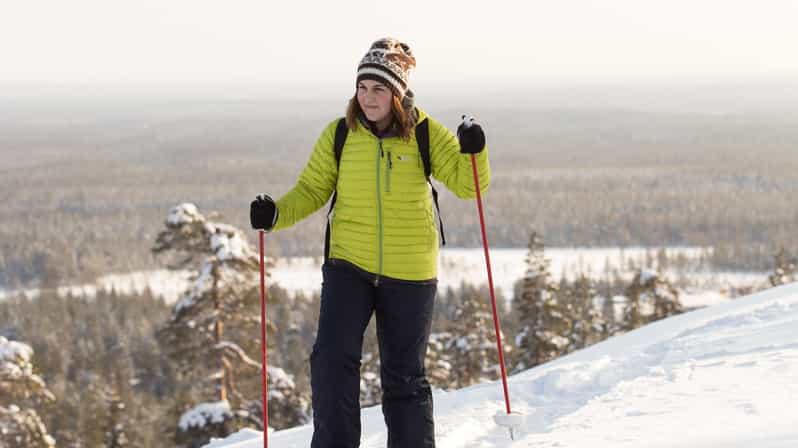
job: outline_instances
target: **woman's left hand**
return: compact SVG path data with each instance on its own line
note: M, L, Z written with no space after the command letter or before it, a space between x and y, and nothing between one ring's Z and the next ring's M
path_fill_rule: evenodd
M460 124L457 129L457 135L460 145L460 152L467 154L475 154L479 153L484 149L486 141L485 135L480 125L472 121L469 127L464 123Z

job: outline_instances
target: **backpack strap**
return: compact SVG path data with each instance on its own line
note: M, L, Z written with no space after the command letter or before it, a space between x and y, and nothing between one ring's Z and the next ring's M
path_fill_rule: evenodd
M349 129L348 129L345 118L341 118L338 123L335 131L334 150L336 162L336 166L339 166L342 153L343 147L347 138Z
M429 139L429 130L428 121L426 118L416 125L415 133L419 151L424 167L424 173L428 183L430 185L434 202L438 216L442 245L445 247L446 243L443 224L439 206L438 193L431 181L431 161Z
M334 153L337 167L340 166L340 161L343 149L348 133L348 129L345 118L341 118L338 123L336 128L334 140ZM327 224L325 234L325 239L324 260L326 264L329 257L330 245L330 215L335 205L337 197L337 190L334 189L329 209L327 213Z

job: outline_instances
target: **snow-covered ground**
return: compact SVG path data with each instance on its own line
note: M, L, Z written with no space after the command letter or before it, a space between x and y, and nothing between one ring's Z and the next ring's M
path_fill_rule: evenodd
M630 280L633 274L628 268L630 262L637 266L645 266L647 257L656 256L657 248L546 248L546 257L551 261L550 270L557 280L561 275L571 276L576 273L583 272L595 279L603 278L606 269L618 271ZM150 271L104 275L91 284L58 288L61 294L85 295L94 296L97 290L115 288L118 292L139 293L147 287L155 294L172 303L179 299L179 294L189 286L189 271L154 270ZM691 285L681 293L682 304L690 308L710 305L729 300L731 289L754 286L758 289L767 284L767 275L763 273L742 272L738 273L718 272L701 272L690 269L683 272L669 270L665 273L674 280L683 274ZM478 286L487 283L483 249L442 248L439 259L439 291L444 291L449 287L457 289L464 283ZM293 294L301 292L307 297L319 292L321 283L321 257L289 257L274 259L275 266L271 271L271 281ZM514 284L525 274L527 249L491 249L490 253L494 284L498 293L508 299L512 298ZM670 256L682 255L685 259L696 262L705 249L688 247L684 248L665 248ZM33 289L21 292L29 297L36 297L40 291ZM13 293L0 290L0 300Z
M796 413L798 397L798 282L663 320L508 378L513 409L527 416L521 433L511 442L506 429L494 425L493 416L504 409L501 382L485 383L449 393L435 392L436 441L439 448L470 447L688 447L705 448L712 447L769 448L798 446L798 429ZM362 410L362 448L386 446L386 436L381 410L378 406ZM306 426L270 433L270 445L284 448L309 446L313 427ZM259 431L245 430L207 446L215 448L257 448L263 446Z
M95 297L98 290L104 290L108 291L115 290L120 293L129 294L140 294L148 287L154 295L162 297L170 304L178 300L180 294L189 287L190 271L173 271L162 269L156 270L104 275L96 279L94 283L59 287L57 292L62 296L69 295ZM29 298L36 298L40 293L39 289L28 289L17 291L5 291L0 288L0 300L13 295L22 295Z

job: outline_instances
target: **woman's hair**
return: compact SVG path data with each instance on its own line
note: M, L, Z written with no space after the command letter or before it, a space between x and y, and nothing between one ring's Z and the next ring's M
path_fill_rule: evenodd
M417 116L412 101L402 102L395 93L392 98L391 113L393 116L393 121L397 126L397 132L399 137L408 142L417 120ZM346 123L348 128L352 131L356 131L358 116L363 114L357 98L357 93L350 99L346 112Z

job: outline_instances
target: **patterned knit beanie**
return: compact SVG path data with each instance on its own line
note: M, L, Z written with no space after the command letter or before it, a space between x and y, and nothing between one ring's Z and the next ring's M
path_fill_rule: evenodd
M416 61L408 45L393 38L383 38L374 42L360 62L358 67L356 83L364 79L370 79L384 83L390 87L399 98L404 98L408 92L409 72L415 68Z

